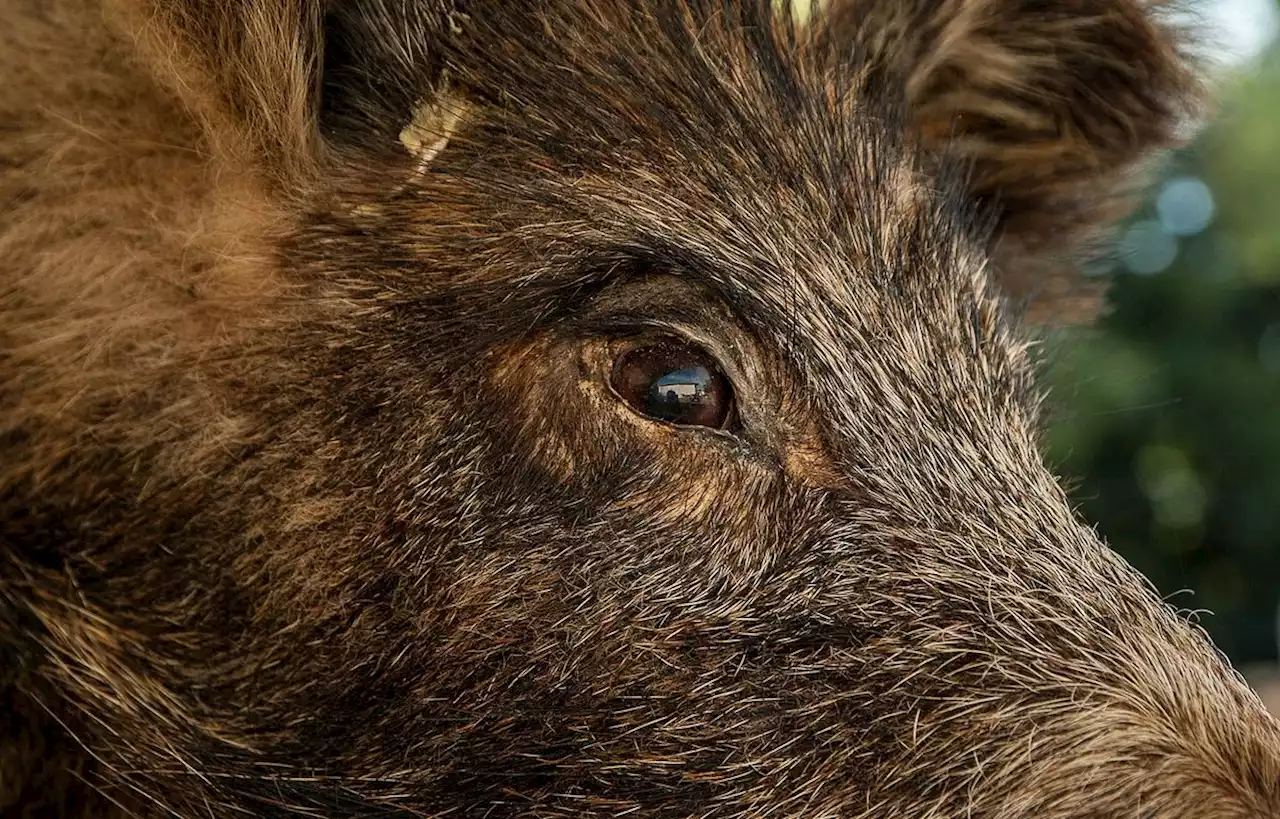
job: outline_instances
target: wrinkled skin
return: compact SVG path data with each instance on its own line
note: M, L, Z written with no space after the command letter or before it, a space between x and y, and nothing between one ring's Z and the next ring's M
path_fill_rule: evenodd
M1280 816L1280 728L1209 644L1079 520L1037 451L1038 400L1017 315L1031 295L1066 313L1063 261L1124 208L1121 186L1199 99L1195 73L1153 5L1135 0L844 0L800 30L750 2L588 0L345 3L106 0L0 0L0 248L0 704L0 808L46 816L162 816L1125 817L1227 819ZM614 364L655 338L698 347L732 384L734 409L724 428L657 421L617 392Z

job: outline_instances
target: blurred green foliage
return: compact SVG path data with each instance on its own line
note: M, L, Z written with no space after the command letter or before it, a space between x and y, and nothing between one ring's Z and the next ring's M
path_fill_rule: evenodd
M1054 414L1048 442L1051 461L1074 482L1074 496L1086 517L1179 608L1210 611L1199 619L1222 649L1238 664L1273 659L1277 652L1276 613L1280 592L1280 55L1273 55L1229 85L1220 117L1188 148L1173 157L1149 200L1124 229L1115 258L1110 313L1094 328L1064 331L1048 338L1047 376Z

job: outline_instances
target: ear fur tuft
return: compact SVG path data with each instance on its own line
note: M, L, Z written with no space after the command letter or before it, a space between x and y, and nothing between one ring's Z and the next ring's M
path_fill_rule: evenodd
M167 82L173 92L204 125L211 153L240 161L251 158L263 165L268 177L281 182L309 173L318 149L315 103L320 53L321 0L256 0L244 3L213 0L105 0L109 20L131 34L140 57L154 66L153 75Z
M266 179L285 186L315 172L327 149L394 150L400 130L412 120L417 105L433 93L442 68L443 41L453 24L452 0L252 0L106 0L112 21L131 35L142 57L204 125L211 152L263 169Z
M1016 298L1029 298L1043 269L1064 270L1043 260L1050 254L1078 252L1132 207L1138 172L1155 153L1177 143L1187 120L1201 112L1207 96L1193 52L1191 30L1174 22L1177 6L1163 0L832 0L817 22L817 39L830 49L856 49L874 68L874 75L901 83L923 144L932 151L957 155L972 166L972 194L976 201L999 212L995 260L1006 271L1005 284ZM1046 289L1063 290L1061 281Z

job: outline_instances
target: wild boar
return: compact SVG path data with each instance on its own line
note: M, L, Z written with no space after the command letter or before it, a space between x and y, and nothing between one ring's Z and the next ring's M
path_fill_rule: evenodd
M0 0L0 703L0 805L5 816L282 817L875 817L1234 819L1280 816L1280 728L1227 663L1080 519L1041 456L1030 322L1079 303L1066 269L1126 207L1142 164L1171 143L1206 95L1188 34L1153 0L833 0L804 21L764 0Z

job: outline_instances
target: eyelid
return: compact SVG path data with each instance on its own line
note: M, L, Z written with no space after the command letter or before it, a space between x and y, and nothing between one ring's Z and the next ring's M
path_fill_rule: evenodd
M699 328L685 324L651 319L638 319L632 315L627 323L613 323L600 327L596 334L600 337L613 339L612 354L616 356L634 347L657 342L665 338L678 340L685 344L701 349L718 364L721 370L735 386L747 378L743 367L744 351L739 345L726 343L722 340Z

